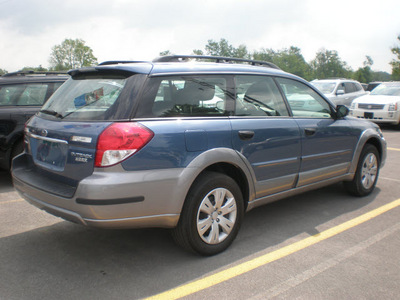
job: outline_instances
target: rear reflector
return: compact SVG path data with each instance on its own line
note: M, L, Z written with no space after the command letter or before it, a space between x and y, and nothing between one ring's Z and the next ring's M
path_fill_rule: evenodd
M143 147L153 138L154 134L150 129L138 123L132 122L124 122L122 123L114 123L107 127L100 135L97 143L95 163L95 167L105 167L114 165L119 163L131 156Z

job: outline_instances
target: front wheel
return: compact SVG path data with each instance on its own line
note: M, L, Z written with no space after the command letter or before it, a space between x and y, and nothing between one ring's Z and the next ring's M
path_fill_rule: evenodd
M223 251L232 243L238 233L244 212L243 197L240 189L235 181L231 178L223 174L211 172L208 172L201 175L195 182L187 195L178 226L172 232L173 237L177 243L187 249L203 255L214 255Z
M357 169L353 180L349 182L344 182L346 188L351 194L359 197L369 195L374 189L378 179L380 164L380 159L378 151L374 145L366 144L361 153L360 158L358 162Z

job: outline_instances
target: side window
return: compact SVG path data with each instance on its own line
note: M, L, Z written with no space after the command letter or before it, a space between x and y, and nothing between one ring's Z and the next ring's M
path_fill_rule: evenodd
M312 89L303 83L288 79L276 78L287 99L293 114L293 116L297 117L314 118L331 118L331 110L329 104L320 96Z
M356 92L356 88L354 84L355 83L347 82L345 84L344 82L345 87L345 91L346 95L347 93L351 93Z
M240 116L288 116L288 110L276 84L272 78L264 76L236 76L236 94L235 115Z
M160 117L189 116L214 116L227 115L226 104L228 94L226 90L226 79L222 77L203 76L199 77L177 77L165 78L160 81L156 95L153 103L152 112L153 116Z
M337 88L336 93L337 95L344 94L345 92L345 87L344 83L339 83L338 87Z
M23 84L19 84L17 85L1 86L0 89L0 106L12 105L16 105L19 98L24 91L27 85Z
M45 100L46 95L48 87L48 84L28 84L22 94L19 98L17 104L17 105L24 106L42 106Z

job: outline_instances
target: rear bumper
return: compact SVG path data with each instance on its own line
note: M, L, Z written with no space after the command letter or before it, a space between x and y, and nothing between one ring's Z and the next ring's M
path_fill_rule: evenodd
M35 183L35 173L31 171L31 175L27 176L23 165L26 160L25 153L15 159L12 173L14 185L19 194L30 203L54 215L79 224L96 227L109 228L125 228L158 227L171 228L176 226L186 193L185 188L176 188L185 186L181 169L173 169L150 171L121 172L122 168L118 167L103 169L98 169L91 175L78 183L75 193L70 197L64 197L42 188Z

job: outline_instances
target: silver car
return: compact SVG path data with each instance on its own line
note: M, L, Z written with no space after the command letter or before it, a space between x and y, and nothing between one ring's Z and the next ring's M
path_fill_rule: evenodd
M345 105L349 107L354 99L361 96L365 95L366 93L362 86L358 81L347 79L326 79L320 80L316 79L316 80L311 81L311 84L321 91L324 95L336 105Z

